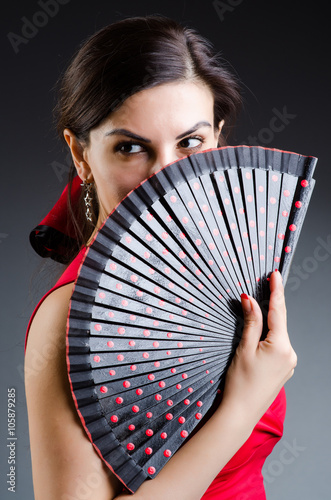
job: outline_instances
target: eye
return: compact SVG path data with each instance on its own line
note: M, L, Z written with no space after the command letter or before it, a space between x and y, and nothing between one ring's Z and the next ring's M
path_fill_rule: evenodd
M192 150L200 148L203 143L204 143L204 139L202 137L198 136L193 136L195 137L188 137L179 142L180 146L186 149L192 149Z
M115 150L116 151L128 156L131 155L143 152L145 148L141 145L130 141L126 141L120 143L116 145Z

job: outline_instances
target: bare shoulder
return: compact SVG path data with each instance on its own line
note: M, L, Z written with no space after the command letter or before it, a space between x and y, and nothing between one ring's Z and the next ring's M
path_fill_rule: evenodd
M66 366L66 323L73 287L72 282L55 290L45 298L35 315L31 325L28 337L25 360L25 385L28 414L34 490L36 500L46 499L53 500L67 496L71 498L79 498L83 495L84 499L110 500L123 489L121 484L105 465L91 444L87 436L77 413L71 393Z

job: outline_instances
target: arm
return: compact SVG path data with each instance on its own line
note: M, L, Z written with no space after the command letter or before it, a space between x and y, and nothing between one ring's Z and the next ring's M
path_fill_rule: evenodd
M268 317L270 331L266 340L259 342L262 325L261 311L254 299L243 300L243 309L250 303L253 309L245 314L245 326L242 340L228 372L222 403L210 419L171 459L155 478L142 484L134 496L138 500L163 500L171 495L174 500L198 500L218 473L247 439L258 421L273 401L282 386L291 375L296 362L296 357L289 341L286 329L286 313L281 278L274 273L270 279L271 291L270 308ZM72 401L66 370L64 349L65 337L65 321L71 289L63 290L60 295L61 288L48 297L45 302L54 295L35 317L30 334L26 361L28 369L33 361L33 348L42 353L43 346L51 345L56 338L57 346L47 364L47 370L43 370L35 377L30 376L27 368L26 382L33 472L36 500L46 498L50 500L64 498L66 493L77 497L79 481L84 484L86 491L90 487L90 496L83 496L87 500L130 499L132 495L120 494L121 485L117 478L105 469L85 434ZM94 488L88 486L93 484L91 470L95 471ZM58 308L59 301L66 305L61 312Z
M109 500L122 491L122 483L111 473L97 454L87 436L77 413L71 393L67 372L65 350L66 341L65 334L69 302L72 292L72 283L57 289L48 296L41 305L34 318L29 333L25 361L25 385L28 414L33 480L35 500L76 500L80 498L87 500Z

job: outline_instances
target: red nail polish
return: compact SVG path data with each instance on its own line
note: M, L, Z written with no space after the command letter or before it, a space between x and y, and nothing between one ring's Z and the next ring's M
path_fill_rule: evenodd
M278 272L278 269L275 269L275 272Z
M241 298L248 300L249 300L249 299L246 293L242 293L241 296Z

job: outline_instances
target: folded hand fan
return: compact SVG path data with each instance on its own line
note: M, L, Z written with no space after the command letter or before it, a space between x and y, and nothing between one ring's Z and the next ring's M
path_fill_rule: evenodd
M67 364L72 391L77 409L88 436L102 459L133 493L145 479L155 477L169 459L201 423L220 392L226 371L239 341L242 325L240 295L244 293L254 296L266 311L269 297L268 275L278 267L285 283L314 185L313 174L316 158L260 147L237 146L219 148L191 155L166 166L139 185L111 213L87 251L77 279L71 301L67 334Z

